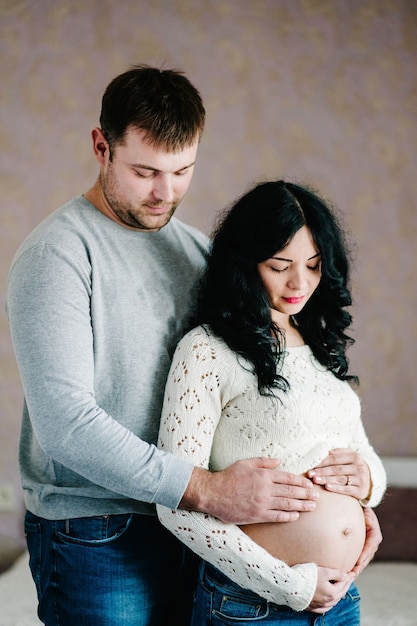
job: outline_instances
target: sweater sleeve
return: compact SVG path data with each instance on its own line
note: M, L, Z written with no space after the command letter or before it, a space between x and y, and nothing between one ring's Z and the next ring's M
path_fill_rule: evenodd
M361 455L363 459L367 464L370 471L371 483L371 492L369 498L365 501L360 501L363 506L375 507L380 503L386 490L387 482L386 473L383 464L381 460L370 443L368 438L362 421L360 420L351 442L350 447Z
M194 465L208 469L214 433L222 410L233 391L234 371L237 365L225 350L220 354L203 330L199 329L188 334L179 344L175 354L167 384L159 437L159 446L164 450L172 452L192 461ZM158 515L162 523L195 553L219 569L237 584L274 603L288 606L297 611L305 609L311 602L317 583L317 566L312 563L298 565L291 567L271 555L247 536L238 526L225 523L207 514L180 510L174 511L162 506L157 506Z
M110 415L100 404L96 391L95 355L98 349L91 313L91 294L92 288L91 269L86 259L79 257L63 245L47 245L33 246L20 255L12 267L9 279L7 309L12 337L31 423L40 449L38 455L47 455L48 468L58 463L53 471L63 473L65 467L73 472L74 490L80 486L82 477L90 482L90 492L95 484L113 493L145 502L157 501L167 506L176 507L182 496L192 471L191 463L165 453L140 438ZM32 458L30 472L42 462ZM45 474L45 468L40 468L39 474Z

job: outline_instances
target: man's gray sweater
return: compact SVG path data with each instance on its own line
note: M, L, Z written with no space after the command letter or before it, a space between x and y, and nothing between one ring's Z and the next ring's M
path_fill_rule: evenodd
M80 195L47 217L28 237L17 253L10 271L6 308L25 397L20 445L20 468L27 509L38 516L55 519L131 512L154 513L152 502L175 508L181 499L192 470L190 463L155 448L166 378L175 346L182 335L196 298L196 290L205 262L209 241L201 232L173 218L167 226L155 233L136 232L119 225L105 216Z

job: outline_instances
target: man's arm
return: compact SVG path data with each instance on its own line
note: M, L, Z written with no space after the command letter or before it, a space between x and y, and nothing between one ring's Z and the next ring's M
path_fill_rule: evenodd
M300 476L277 470L279 460L260 457L236 462L224 470L217 472L210 472L201 468L195 467L181 502L179 508L209 513L223 521L237 524L265 522L282 522L295 521L299 516L299 512L314 510L318 492L310 480Z
M32 245L14 264L9 277L7 306L11 333L33 431L33 445L25 446L21 459L28 481L35 483L43 482L58 492L65 485L76 486L78 496L83 491L87 498L114 498L114 493L146 503L158 502L173 507L177 505L188 482L192 469L191 463L167 455L134 433L129 424L138 428L141 408L136 399L140 394L131 383L129 394L125 394L125 382L120 351L117 346L109 352L106 343L110 335L102 320L110 318L114 321L110 328L127 325L119 307L104 307L101 313L91 303L91 267L86 253L76 252L63 242L60 246L51 243ZM142 357L136 337L142 333L129 329L132 345L126 344L131 364L136 364ZM120 423L117 416L125 417L125 409L132 411L131 422ZM60 464L59 484L55 486L55 462ZM111 365L113 359L103 357L106 353L114 355L117 369ZM94 307L94 320L99 319L99 333L91 315ZM127 395L134 400L117 400ZM102 382L100 389L96 383L100 377Z

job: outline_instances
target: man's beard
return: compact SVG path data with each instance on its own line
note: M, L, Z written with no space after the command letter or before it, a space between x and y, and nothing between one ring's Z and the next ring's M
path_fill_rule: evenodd
M169 222L177 207L180 202L172 202L169 210L161 215L153 215L148 213L147 206L155 207L159 206L153 201L143 202L137 207L125 200L120 200L114 192L114 186L106 181L102 177L101 182L102 192L106 202L115 216L125 225L134 229L148 231L156 231L163 227Z

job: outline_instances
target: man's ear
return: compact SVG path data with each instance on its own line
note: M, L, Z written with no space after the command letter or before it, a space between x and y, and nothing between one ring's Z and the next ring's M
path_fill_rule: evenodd
M109 145L101 129L97 127L91 131L91 135L93 143L93 148L96 159L101 166L104 166L109 155Z

